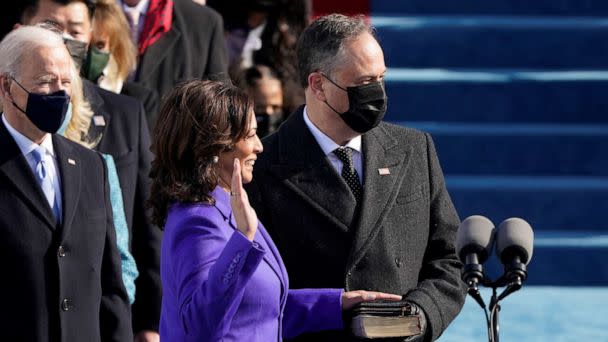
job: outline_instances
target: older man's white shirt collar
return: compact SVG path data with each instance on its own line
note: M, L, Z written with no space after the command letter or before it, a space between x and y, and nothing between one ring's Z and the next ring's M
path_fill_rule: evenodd
M2 115L2 120L9 133L13 138L24 156L28 155L35 149L39 146L39 145L32 141L12 127L5 117L4 112ZM44 138L40 146L44 147L49 154L54 157L55 156L53 147L51 134L47 133Z
M304 121L323 151L326 156L331 154L333 151L341 146L336 143L329 137L315 126L311 121L307 113L307 107L305 106L303 110ZM361 153L361 136L359 135L348 142L344 147L349 147L360 153Z

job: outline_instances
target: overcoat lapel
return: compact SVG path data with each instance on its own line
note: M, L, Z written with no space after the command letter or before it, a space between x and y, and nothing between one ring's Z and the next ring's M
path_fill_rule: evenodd
M407 168L407 163L411 149L406 146L399 146L397 141L387 133L385 129L380 126L363 135L362 139L364 162L364 187L360 211L360 216L355 233L355 237L351 254L351 262L357 262L373 241L387 214L391 209L401 185L396 182L404 179L403 175Z
M31 206L33 213L41 218L50 230L55 230L56 224L54 215L36 178L16 143L6 128L4 123L0 122L0 153L0 171L13 185L16 192L20 194L23 200Z
M69 234L78 205L81 183L81 167L79 157L75 155L74 148L64 139L57 136L53 136L53 142L57 157L58 167L61 178L63 205L63 217L61 226L62 228L61 235L63 240ZM93 181L104 181L102 180L90 180ZM98 199L102 201L105 199Z
M356 199L346 184L330 163L304 122L302 108L299 109L283 126L279 132L279 165L271 165L271 170L281 179L286 186L296 193L315 210L321 214L343 231L348 231L353 220L356 208Z

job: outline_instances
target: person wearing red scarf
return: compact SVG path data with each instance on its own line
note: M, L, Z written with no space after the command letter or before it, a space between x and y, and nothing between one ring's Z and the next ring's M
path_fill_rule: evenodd
M122 0L123 9L131 26L132 36L136 43L138 50L138 65L132 76L133 80L143 85L156 90L162 96L177 83L182 80L198 78L222 78L227 77L227 61L223 31L223 20L213 9L198 4L190 0Z

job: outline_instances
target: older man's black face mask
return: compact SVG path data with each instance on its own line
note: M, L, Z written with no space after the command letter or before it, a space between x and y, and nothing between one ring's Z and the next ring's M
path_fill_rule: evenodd
M349 109L343 113L339 113L325 100L326 105L340 116L343 120L350 128L359 133L365 133L378 125L384 117L387 107L387 99L384 81L378 81L358 86L344 88L338 85L327 76L322 74L325 78L338 88L347 92L349 103Z
M70 102L70 98L64 90L60 90L50 94L39 94L30 92L21 85L17 80L13 78L14 82L25 91L28 95L27 103L25 109L19 107L12 99L12 104L19 110L24 113L35 126L42 131L54 134L59 130L66 116Z

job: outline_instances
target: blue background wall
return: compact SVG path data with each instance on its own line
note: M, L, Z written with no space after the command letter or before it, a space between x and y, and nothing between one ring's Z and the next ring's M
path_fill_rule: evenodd
M527 1L505 0L371 0L371 18L385 52L389 101L387 120L431 132L434 137L451 196L462 218L475 214L486 215L497 225L506 218L514 216L525 218L535 230L535 248L525 288L503 302L501 337L503 341L608 341L608 227L604 216L608 211L608 0L543 0ZM440 340L445 341L486 341L485 319L481 310L472 300L468 300L462 313ZM495 261L487 266L489 274L500 275L500 267Z

